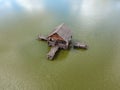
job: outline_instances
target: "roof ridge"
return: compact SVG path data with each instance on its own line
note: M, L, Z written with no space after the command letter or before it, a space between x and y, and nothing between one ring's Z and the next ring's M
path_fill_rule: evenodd
M59 32L57 31L61 29L64 24L65 26L65 23L61 23L63 24L59 25L56 31L57 32Z

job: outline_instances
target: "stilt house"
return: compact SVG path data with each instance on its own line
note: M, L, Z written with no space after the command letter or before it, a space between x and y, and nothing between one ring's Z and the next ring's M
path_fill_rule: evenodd
M68 49L70 43L72 38L72 34L70 29L63 23L64 24L62 24L55 28L53 32L52 33L48 35L47 39L48 45L53 47L56 46L57 46L62 49Z

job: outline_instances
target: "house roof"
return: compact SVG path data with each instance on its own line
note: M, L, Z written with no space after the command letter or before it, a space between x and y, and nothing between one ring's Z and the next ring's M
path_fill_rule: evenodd
M70 40L71 40L71 38L72 34L70 29L64 24L64 23L60 25L55 28L52 33L51 33L47 36L49 37L56 33L67 42Z

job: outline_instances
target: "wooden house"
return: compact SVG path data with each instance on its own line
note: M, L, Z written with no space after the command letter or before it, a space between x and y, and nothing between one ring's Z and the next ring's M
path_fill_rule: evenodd
M72 38L72 34L70 29L63 23L64 24L62 24L55 28L53 32L48 35L47 39L48 45L52 47L57 46L62 49L68 49L70 43Z
M70 47L72 45L74 48L78 48L87 49L87 45L83 44L79 42L72 43L71 42L72 38L72 34L70 29L64 24L64 23L60 25L53 30L52 33L51 33L46 37L42 35L39 35L38 38L40 40L48 41L47 42L50 47L51 45L51 49L47 55L47 58L51 60L54 58L56 52L60 49L68 49L69 45ZM71 43L71 45L69 44Z

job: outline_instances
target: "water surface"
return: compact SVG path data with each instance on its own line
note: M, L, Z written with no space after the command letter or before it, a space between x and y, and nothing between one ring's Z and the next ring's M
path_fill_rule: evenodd
M0 60L0 90L120 90L120 70L119 72L120 64L120 32L120 0L90 0L92 1L86 0L32 0L34 1L28 0L0 0ZM38 34L48 35L55 27L63 22L67 24L68 27L72 29L73 37L73 41L83 41L89 45L89 49L85 51L86 50L75 50L73 49L64 51L60 51L54 61L50 61L46 59L46 55L50 49L45 42L40 42L36 40Z

